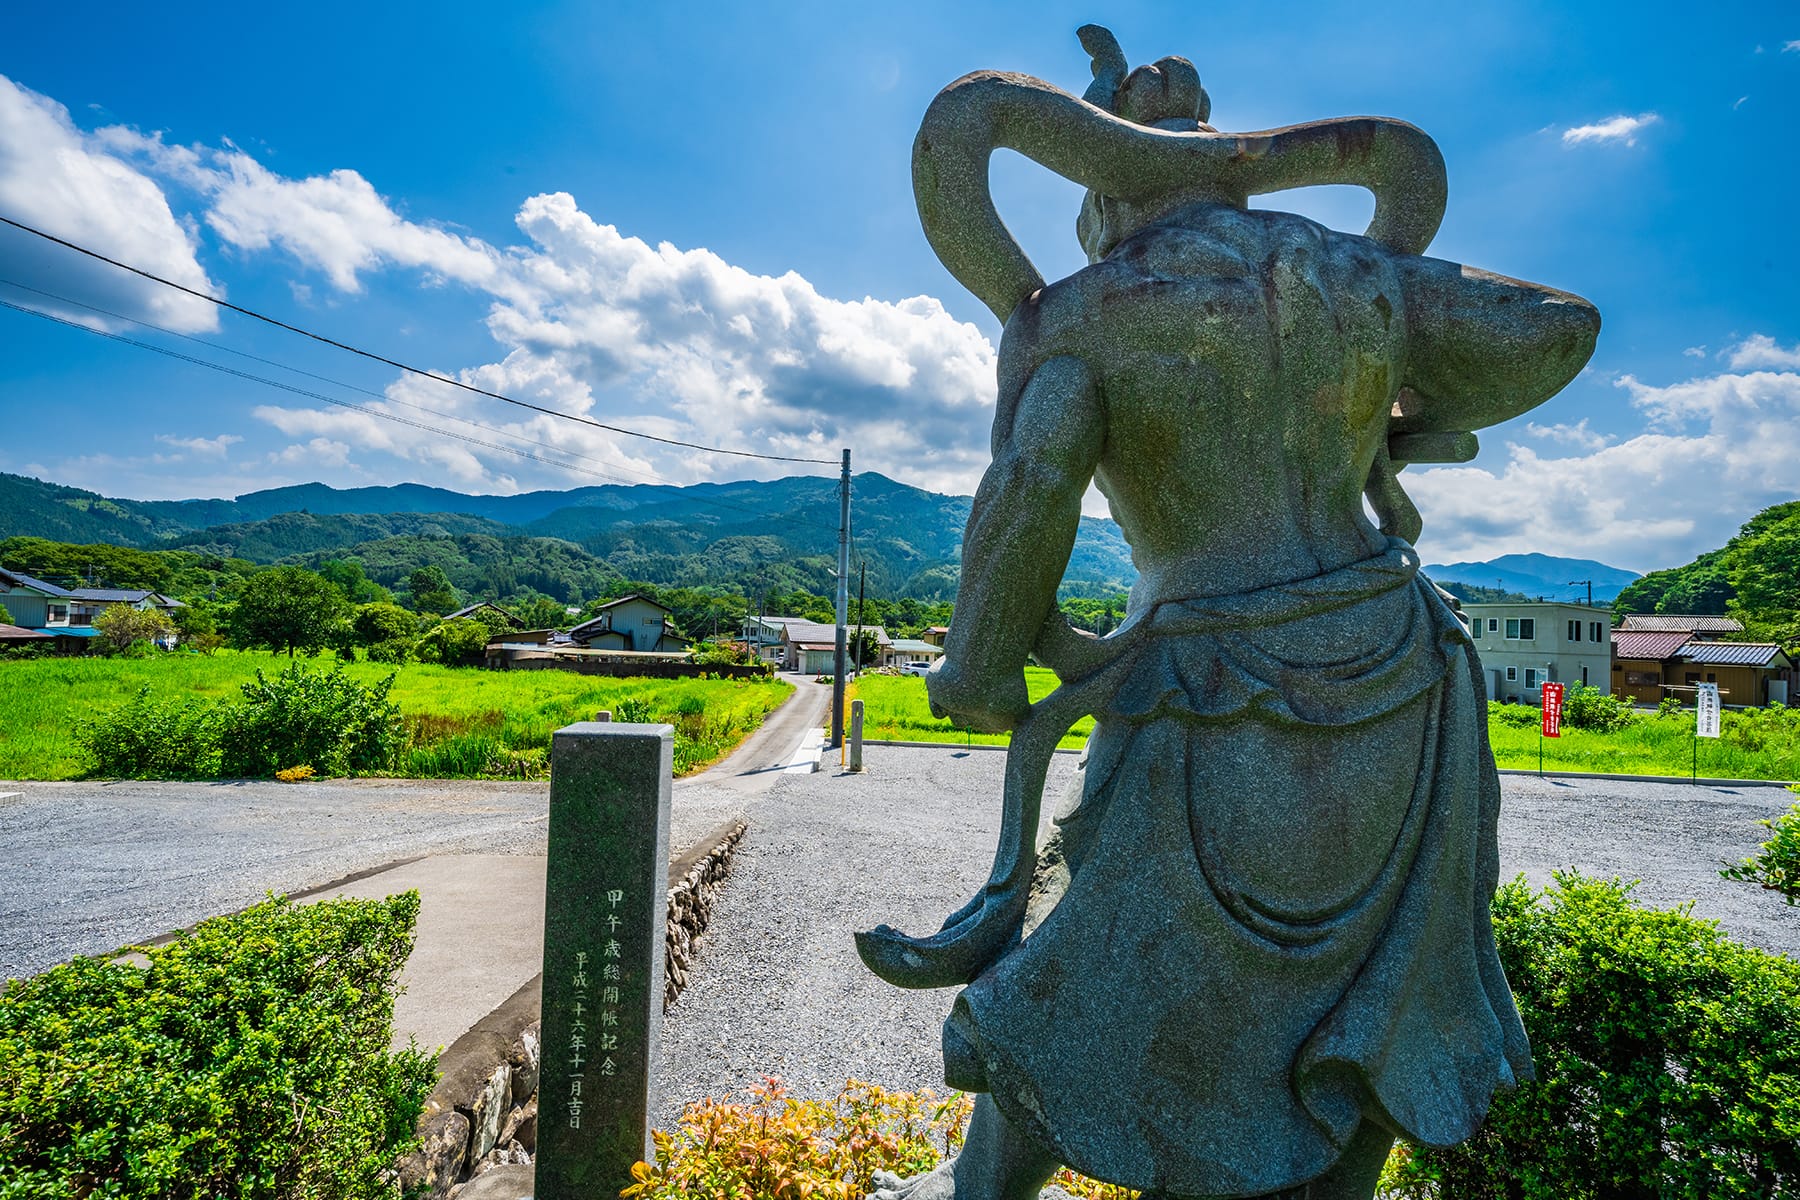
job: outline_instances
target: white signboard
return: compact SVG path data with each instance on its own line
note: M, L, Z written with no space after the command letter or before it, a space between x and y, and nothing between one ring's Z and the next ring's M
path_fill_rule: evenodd
M1721 707L1719 690L1716 683L1702 683L1697 685L1696 700L1696 737L1720 738Z

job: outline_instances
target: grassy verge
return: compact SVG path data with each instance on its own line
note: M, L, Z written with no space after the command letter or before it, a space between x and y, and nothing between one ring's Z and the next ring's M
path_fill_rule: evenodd
M1642 713L1622 731L1603 733L1565 727L1560 738L1543 740L1545 770L1566 773L1688 775L1694 759L1693 712L1688 711L1664 716ZM1788 714L1784 720L1772 720L1765 714L1728 711L1723 715L1723 738L1700 740L1698 764L1700 776L1787 780L1800 779L1800 714ZM930 714L923 678L913 676L868 675L852 684L851 694L864 701L865 737L872 740L1006 745L1008 734L971 734ZM1529 728L1491 719L1490 735L1499 767L1536 770L1539 748L1535 709L1514 708L1521 717L1529 713ZM1057 680L1049 670L1028 667L1025 675L1034 702L1053 690ZM1080 748L1093 725L1092 717L1082 719L1061 742L1065 748Z
M612 679L554 671L493 672L477 668L357 663L344 668L356 678L371 683L397 671L392 697L400 704L410 737L396 773L410 777L541 777L547 773L549 738L555 729L608 708L618 716L669 722L676 727L675 768L678 775L697 771L726 754L793 690L790 684L774 681ZM272 675L288 664L285 655L223 652L213 656L169 655L146 659L32 659L0 663L0 780L54 780L79 778L88 767L71 733L78 722L122 704L147 684L160 696L216 701L234 698L259 668Z
M970 733L948 720L931 716L923 678L915 676L866 675L851 684L849 695L864 701L864 733L865 739L941 743L1004 745L1011 741L1008 734ZM1034 703L1053 691L1057 685L1056 675L1047 669L1028 667L1025 672L1030 698ZM1083 717L1061 741L1062 748L1080 749L1093 727L1093 717Z
M1695 767L1694 715L1691 710L1665 716L1642 714L1620 731L1603 733L1564 727L1560 738L1542 740L1544 769L1548 772L1687 776ZM1754 716L1730 711L1723 714L1723 737L1698 739L1697 774L1702 777L1785 780L1800 779L1800 737L1755 737ZM1539 736L1536 727L1517 727L1496 720L1490 721L1490 735L1498 767L1533 770L1538 768Z

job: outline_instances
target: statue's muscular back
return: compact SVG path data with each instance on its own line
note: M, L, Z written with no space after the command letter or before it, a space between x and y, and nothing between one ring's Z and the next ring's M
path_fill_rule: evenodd
M1040 291L1015 312L1002 339L996 452L1010 431L1010 410L1041 363L1063 355L1082 360L1095 380L1106 430L1096 479L1131 545L1141 577L1133 606L1192 596L1229 593L1317 575L1378 552L1386 542L1363 513L1362 490L1383 440L1405 353L1402 286L1390 252L1365 238L1335 232L1293 214L1197 204L1127 237L1100 262Z

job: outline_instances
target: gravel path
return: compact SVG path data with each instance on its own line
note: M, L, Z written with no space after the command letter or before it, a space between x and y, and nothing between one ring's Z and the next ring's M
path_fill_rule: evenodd
M873 978L856 957L851 933L884 921L910 932L932 931L983 882L993 853L1003 754L871 746L867 776L827 772L782 781L751 808L751 825L705 940L694 981L664 1020L665 1092L654 1121L671 1128L684 1102L744 1089L764 1073L781 1075L799 1095L830 1096L850 1076L897 1088L942 1087L938 1032L954 991L905 992ZM1800 958L1800 911L1774 893L1718 878L1718 863L1744 857L1767 835L1754 821L1784 811L1793 798L1781 788L1713 788L1616 781L1574 781L1508 776L1501 830L1503 878L1522 872L1539 886L1560 866L1643 880L1637 895L1659 907L1695 899L1697 914L1718 919L1731 935ZM1077 759L1058 755L1047 796L1058 796Z

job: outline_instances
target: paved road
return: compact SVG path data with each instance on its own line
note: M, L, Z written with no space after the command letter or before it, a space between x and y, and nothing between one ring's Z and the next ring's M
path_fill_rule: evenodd
M258 902L268 892L292 893L420 854L544 854L548 784L449 780L345 780L290 785L267 781L203 783L0 783L0 793L22 793L0 801L0 978L30 975L77 954L99 954ZM678 850L716 827L777 778L808 740L813 750L830 689L808 682L730 757L707 772L676 783L671 841Z
M884 921L913 933L932 931L984 881L994 846L1003 754L871 746L866 777L829 771L783 781L758 802L687 991L664 1019L665 1094L655 1119L668 1128L685 1102L747 1088L764 1072L782 1075L803 1096L829 1096L851 1076L898 1088L942 1087L938 1034L953 991L904 992L879 982L859 964L852 933ZM1785 810L1792 797L1780 788L1696 788L1679 785L1505 777L1501 836L1503 877L1521 872L1540 885L1558 868L1572 865L1588 873L1641 878L1640 897L1660 906L1689 901L1740 939L1800 958L1800 912L1772 892L1718 878L1717 863L1750 853L1766 833L1755 821ZM1049 794L1056 795L1076 760L1058 755Z

